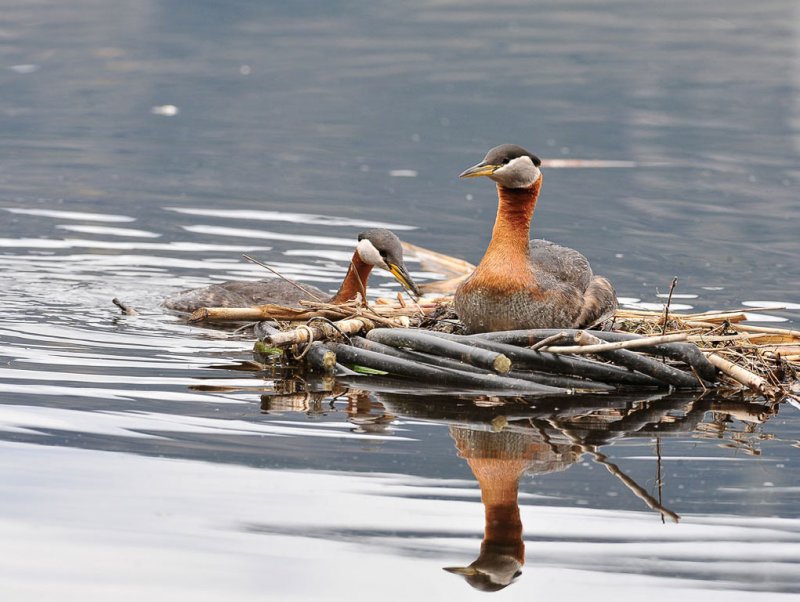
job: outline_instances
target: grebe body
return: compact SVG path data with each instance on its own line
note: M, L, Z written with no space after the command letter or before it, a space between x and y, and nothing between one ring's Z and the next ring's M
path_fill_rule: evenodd
M483 258L474 272L455 292L454 310L470 332L541 328L580 328L589 326L611 317L617 306L616 296L613 287L607 279L594 275L587 259L578 251L541 239L529 240L531 222L542 184L539 158L516 145L503 145L490 150L482 162L462 173L461 177L488 176L497 183L498 210L491 241Z
M347 273L338 290L332 297L318 288L307 284L298 285L279 278L255 281L229 281L201 288L185 290L167 298L162 304L169 309L182 312L192 312L202 307L246 307L268 304L296 307L301 300L314 301L323 301L335 304L342 304L355 300L359 294L365 299L367 282L374 266L389 271L404 288L419 296L419 290L405 267L401 243L395 234L388 230L375 228L360 233Z

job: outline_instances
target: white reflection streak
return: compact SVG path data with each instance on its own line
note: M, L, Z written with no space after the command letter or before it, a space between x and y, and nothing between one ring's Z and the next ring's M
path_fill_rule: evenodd
M161 234L149 231L143 230L124 228L116 228L95 226L77 225L58 225L57 228L76 232L103 235L151 238L159 238Z
M157 437L140 431L164 433L188 433L199 434L296 436L326 438L368 440L414 441L406 437L391 435L361 434L337 431L333 432L313 427L275 425L269 422L253 422L208 418L178 414L170 414L139 412L101 411L97 412L26 406L0 405L0 431L15 432L37 432L41 430L59 430L91 434L146 438ZM164 393L166 399L171 394Z
M304 243L339 246L355 247L357 241L355 236L351 238L339 238L308 235L290 234L261 230L246 229L225 227L206 225L189 225L181 227L186 231L194 233L241 238L252 238L272 240L288 241L298 243Z
M50 217L58 219L70 219L84 221L117 222L130 222L137 221L133 217L111 214L101 214L81 212L40 209L10 208L3 208L8 212L16 214L33 216Z
M386 228L396 230L415 230L415 226L364 220L357 220L348 218L310 214L252 210L221 210L194 208L164 207L163 210L189 215L219 218L266 221L274 221L294 223L309 225L338 226L368 228Z
M237 245L221 245L179 241L167 243L124 242L76 239L56 239L22 238L16 239L0 238L0 248L53 249L82 248L91 248L115 250L160 250L182 252L234 252L265 251L272 250L270 246Z

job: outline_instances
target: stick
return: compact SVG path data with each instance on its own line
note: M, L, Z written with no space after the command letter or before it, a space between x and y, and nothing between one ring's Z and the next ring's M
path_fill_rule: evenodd
M593 458L595 462L606 467L610 474L618 478L633 494L644 502L650 509L655 510L675 523L679 522L679 515L665 507L654 498L631 478L623 472L616 464L609 461L606 455L596 450L595 446L582 446Z
M335 370L337 361L336 354L328 349L326 349L320 341L313 341L310 345L306 358L307 364L312 371L316 371L331 375Z
M717 372L715 367L710 363L699 349L693 344L677 342L678 343L667 343L655 344L648 352L685 362L695 369L702 378L709 382L714 382ZM519 345L528 345L562 332L576 336L581 331L574 329L566 329L562 331L554 329L532 329L490 333L485 333L479 336ZM608 342L614 342L636 340L656 337L645 337L641 335L629 333L601 331L592 331L598 338Z
M798 339L800 339L800 331L794 330L771 327L757 326L741 324L737 324L735 328L738 330L746 332L777 334L788 336Z
M770 399L775 399L778 395L778 391L768 383L765 379L726 359L716 353L707 353L706 356L718 369L738 382Z
M408 329L381 329L374 330L367 334L367 339L395 347L406 347L417 351L446 356L476 366L493 370L503 375L511 369L511 362L508 357L500 353L471 346L462 343L440 338L423 331Z
M610 474L618 478L634 495L640 499L650 508L659 512L664 516L668 516L672 521L677 523L679 520L679 516L662 505L637 483L620 469L618 465L609 461L607 456L598 450L597 446L586 443L570 429L563 426L555 420L551 419L546 419L548 424L559 431L583 451L590 454L594 462L606 467Z
M357 348L384 354L393 357L403 359L414 362L419 362L439 368L446 368L459 370L479 374L479 373L488 374L494 371L493 370L481 367L477 367L449 357L444 357L427 353L399 348L399 347L372 340L368 337L352 337L351 344Z
M658 387L663 386L661 382L646 375L612 365L600 363L589 359L560 356L556 354L531 350L489 340L483 338L484 334L506 334L504 333L486 333L479 335L455 335L438 332L431 332L430 334L451 340L457 341L498 352L507 356L517 368L525 368L581 377L600 382L626 385Z
M335 353L339 361L383 371L399 376L411 377L428 385L432 384L437 385L465 386L481 390L499 390L515 391L527 394L568 394L567 390L499 376L495 374L478 374L443 368L439 368L383 354L338 343L329 342L324 345Z
M475 270L476 266L464 260L453 257L425 248L405 242L401 242L404 252L408 253L416 257L420 262L424 270L431 271L437 271L444 272L450 276L465 276L470 274Z
M664 383L677 388L699 388L700 382L693 376L689 375L682 371L625 349L606 351L598 354L605 358L650 376ZM582 345L597 345L601 340L585 331L580 334L576 336L576 341Z
M302 326L292 330L269 334L261 340L266 344L275 347L284 347L296 344L308 343L311 337L315 340L330 338L342 333L346 335L355 334L363 330L369 330L375 326L363 317L346 320L340 320L334 323L336 328L324 323L319 326Z
M616 342L602 343L594 345L562 346L549 346L543 350L554 353L575 354L591 354L620 349L647 348L662 343L668 343L684 341L689 338L689 333L677 333L677 334L647 337ZM548 339L545 339L539 343L542 343Z
M664 308L663 323L662 334L663 336L666 332L669 314L669 306L670 308L673 293L678 281L678 277L674 277L671 283L670 287L667 301Z
M465 371L468 367L461 361L445 357L441 357L420 352L402 350L361 337L352 337L351 342L354 347L385 354L393 357L421 362L437 367L448 368ZM531 371L510 370L506 377L533 382L539 384L563 389L587 391L605 391L614 390L613 386L580 379ZM470 371L487 375L492 374L491 370L474 367Z
M394 326L403 325L392 322L393 318L417 315L420 310L426 315L434 312L438 306L434 304L427 304L419 306L403 308L398 305L374 305L367 309L351 304L338 305L306 301L300 301L301 308L295 308L271 304L242 308L201 308L192 313L188 320L192 322L208 321L213 322L236 321L258 321L271 319L285 321L305 321L313 317L325 317L332 320L351 317L355 314L367 316L371 320L384 323L388 326Z
M321 315L330 318L337 319L342 317L340 312L300 309L268 304L268 305L239 308L214 307L210 308L201 308L193 312L187 320L191 323L206 321L213 322L238 321L259 321L271 319L285 321L304 321L312 317Z
M568 336L566 332L563 331L547 337L534 344L529 348L533 351L546 347L551 344L559 341Z

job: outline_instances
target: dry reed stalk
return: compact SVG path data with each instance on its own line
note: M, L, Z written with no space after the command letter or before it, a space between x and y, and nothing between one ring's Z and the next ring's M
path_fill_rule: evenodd
M300 301L302 307L296 308L270 304L243 308L210 307L197 309L189 318L189 322L259 321L264 320L293 321L305 321L314 317L322 317L334 320L357 315L364 315L370 319L388 326L395 326L393 319L401 317L412 317L431 314L438 308L437 304L429 304L402 306L395 302L365 307L353 303L341 305L308 301Z
M306 344L313 340L320 340L333 338L340 334L353 335L363 331L368 331L376 326L366 318L361 317L336 321L332 325L323 323L318 326L309 326L305 325L289 330L271 334L264 338L263 342L267 345L275 347L285 347L297 344ZM395 325L400 327L399 322Z
M458 276L469 275L475 270L476 266L464 260L453 257L422 247L405 242L401 242L404 252L414 256L420 261L422 268L428 271L435 271L442 272L447 276L454 277Z
M588 345L566 346L550 346L541 348L542 351L546 351L554 353L573 354L593 354L622 349L645 348L660 344L686 341L690 337L689 333L678 333L669 335L657 336L651 336L632 340L609 343L601 343ZM576 340L581 335L576 335Z
M776 399L780 394L775 390L776 388L769 384L766 380L754 373L726 359L718 353L707 353L706 356L718 369L739 383L761 394L770 399Z

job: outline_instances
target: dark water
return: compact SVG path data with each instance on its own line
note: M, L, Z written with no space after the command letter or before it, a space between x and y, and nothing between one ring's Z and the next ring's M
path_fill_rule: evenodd
M543 195L534 223L537 234L580 249L631 304L657 302L675 275L682 304L704 310L774 302L787 308L761 316L796 326L798 313L798 15L795 3L481 2L0 2L0 483L0 592L6 600L81 599L454 599L486 596L443 568L475 566L505 583L526 559L520 578L495 596L511 599L789 599L799 593L798 409L787 403L775 416L765 407L684 397L592 398L499 406L490 398L344 390L340 396L274 394L275 373L237 370L251 358L249 336L190 327L159 309L160 298L181 288L263 273L240 258L243 251L257 256L291 277L335 290L359 230L382 223L413 243L477 262L488 241L496 202L489 182L458 181L456 176L499 142L518 142L545 158ZM121 317L109 301L116 295L141 309L138 317ZM376 292L398 290L390 279L376 275Z

